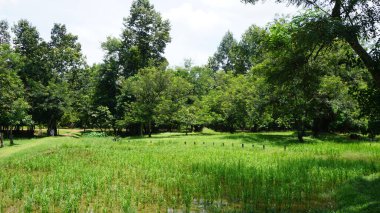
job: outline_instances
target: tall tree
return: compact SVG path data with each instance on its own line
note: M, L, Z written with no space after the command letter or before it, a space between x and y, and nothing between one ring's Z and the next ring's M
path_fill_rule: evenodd
M317 16L311 16L300 23L303 29L303 43L307 44L317 52L319 52L320 47L314 48L317 46L323 46L331 45L334 38L341 38L345 40L361 59L372 76L375 84L378 89L380 88L380 32L379 28L380 22L380 1L376 0L289 0L275 0L278 2L284 2L306 8L313 8L319 12ZM247 3L255 3L259 0L241 0ZM366 44L372 44L368 49Z
M98 71L96 78L95 89L93 99L95 108L101 107L99 106L105 107L109 110L115 119L120 119L123 116L119 116L117 105L117 96L120 95L120 88L121 74L119 63L119 52L121 43L119 39L109 37L106 42L102 43L102 47L105 52L105 56L102 64L97 67ZM115 130L115 120L111 122Z
M41 39L39 33L35 27L31 23L26 20L19 20L13 28L13 31L15 36L13 40L14 45L16 52L20 54L24 63L24 65L20 71L19 74L21 78L26 86L27 90L30 87L29 82L32 81L40 82L45 85L47 84L52 76L52 74L49 69L49 63L47 55L49 48L46 42Z
M234 70L234 66L236 62L234 55L234 51L236 50L237 46L237 42L234 38L232 33L229 30L224 36L222 39L214 56L209 59L209 67L216 71L220 69L224 70L225 72Z
M66 97L70 103L67 104L62 116L57 118L57 122L61 121L67 125L72 125L79 120L79 113L83 113L83 106L87 106L88 98L89 94L88 87L91 78L90 69L86 69L86 64L83 56L81 52L81 46L78 40L78 36L72 34L68 32L66 26L62 24L54 24L54 25L51 31L51 39L49 43L49 53L50 69L54 77L52 80L60 87L68 87L64 92L67 92Z
M238 46L234 54L236 59L235 66L235 72L242 74L250 70L251 67L259 63L263 60L264 51L263 46L264 48L264 42L267 36L266 30L257 26L251 25L242 36L241 40L239 41Z
M14 127L21 124L27 124L25 120L31 120L28 118L27 111L29 107L24 98L24 87L20 79L17 74L18 70L21 66L20 56L13 51L8 44L0 44L0 130L4 129L5 126L9 130L10 142L13 146L13 136L12 132Z
M166 46L171 40L169 33L170 31L170 24L168 20L164 20L159 13L155 11L154 6L147 0L135 0L132 4L129 17L124 19L124 26L125 28L122 33L121 40L120 60L124 75L124 76L128 77L137 73L139 69L150 66L157 66L166 61L163 55Z
M0 20L0 45L3 44L10 44L10 38L11 40L10 34L8 30L9 30L9 26L7 21L3 20Z
M53 73L61 80L66 81L73 85L78 76L78 72L83 70L85 63L81 51L81 46L78 41L78 37L72 34L67 32L66 26L62 24L54 24L54 25L51 31L51 41L49 42L50 52L50 60L52 64L51 68Z
M167 90L169 86L170 78L170 73L160 68L151 67L153 68L147 68L140 70L138 74L124 82L123 92L128 93L134 96L135 100L134 102L128 103L129 105L128 109L125 114L125 118L124 120L130 123L137 123L141 124L141 134L144 124L147 128L147 132L150 138L151 137L152 131L152 127L155 117L155 111L157 107L160 103L164 94Z

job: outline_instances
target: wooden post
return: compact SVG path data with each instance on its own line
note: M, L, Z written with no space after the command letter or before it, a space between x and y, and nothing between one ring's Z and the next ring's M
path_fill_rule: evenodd
M244 148L244 144L242 144L242 148Z

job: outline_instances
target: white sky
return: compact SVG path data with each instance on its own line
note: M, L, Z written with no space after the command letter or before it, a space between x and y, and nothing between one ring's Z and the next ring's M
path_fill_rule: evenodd
M171 66L182 65L185 58L191 58L195 64L200 65L206 63L208 59L216 50L221 39L228 30L234 33L235 38L240 39L241 34L252 24L264 26L278 15L295 14L297 9L293 7L288 7L284 4L277 4L272 0L266 0L264 4L260 2L255 5L246 5L238 0L185 0L181 1L171 0L151 0L151 2L164 18L169 19L172 27L171 33L172 41L167 47L165 54ZM79 36L79 40L82 45L82 51L86 56L89 64L101 62L103 56L103 52L100 47L101 42L105 41L107 36L119 37L122 29L122 20L129 15L129 10L132 0L0 0L0 19L6 19L12 25L20 19L26 19L36 26L43 38L48 41L50 37L50 31L54 23L61 23L66 25L69 32Z

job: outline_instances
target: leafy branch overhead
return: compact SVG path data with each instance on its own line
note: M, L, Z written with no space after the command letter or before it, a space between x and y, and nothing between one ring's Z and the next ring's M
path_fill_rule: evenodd
M380 31L379 27L380 23L380 1L374 0L364 0L360 1L352 0L275 0L278 2L292 4L300 7L313 9L319 15L310 16L303 19L300 23L303 29L303 32L305 44L318 42L322 46L327 45L331 45L334 38L342 39L346 41L360 58L372 76L374 83L379 90L380 88ZM259 0L242 0L242 2L255 4Z

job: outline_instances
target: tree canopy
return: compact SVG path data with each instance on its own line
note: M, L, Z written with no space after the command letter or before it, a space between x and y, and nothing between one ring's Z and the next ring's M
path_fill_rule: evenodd
M283 2L306 8L311 8L315 10L317 15L309 16L305 17L300 24L303 27L301 31L303 36L302 42L312 48L314 44L318 44L322 46L332 44L334 38L344 39L351 47L361 59L370 73L377 88L380 89L380 31L379 27L380 21L380 2L376 0L365 0L361 1L351 0L275 0L278 2ZM255 3L259 0L241 0L247 3Z

